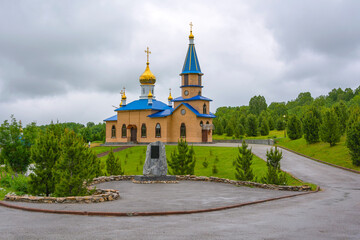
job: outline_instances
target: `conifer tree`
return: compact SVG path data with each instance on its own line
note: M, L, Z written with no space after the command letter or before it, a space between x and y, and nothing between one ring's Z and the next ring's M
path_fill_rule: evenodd
M195 154L193 147L192 145L190 149L189 150L186 140L181 139L178 143L177 148L173 151L171 155L171 159L167 162L171 168L171 172L169 169L169 173L173 175L186 175L188 174L193 175L194 173L194 169L196 161Z
M320 136L322 141L330 143L330 146L335 146L336 143L340 141L341 133L340 124L337 116L334 110L335 109L329 109L324 112L323 121L320 127Z
M277 147L275 147L275 151L273 147L266 153L267 159L267 171L266 176L262 178L262 182L269 184L284 185L288 184L287 183L287 179L285 173L281 171L280 166L280 162L282 158L282 152L277 149Z
M107 172L109 175L123 175L124 173L121 166L121 162L119 158L120 157L116 157L115 159L115 156L113 152L113 149L111 149L110 154L109 152L108 156L106 160L106 164Z
M340 127L340 131L341 135L345 135L344 134L346 130L346 124L349 116L347 107L344 102L345 101L340 101L340 102L334 105L334 110L339 120Z
M246 134L249 136L257 136L258 132L258 124L257 117L255 115L251 114L250 113L247 117L246 122Z
M253 175L251 164L252 166L252 159L253 157L252 150L248 148L248 146L245 141L242 141L242 145L240 149L240 147L238 147L239 153L236 160L236 165L235 163L236 169L235 176L237 180L246 181L252 181L254 178L254 173Z
M266 136L269 135L269 127L267 119L263 119L260 127L260 133L262 136Z
M44 194L47 196L54 192L55 187L54 168L55 164L60 157L61 152L60 141L62 132L60 126L58 125L51 124L44 133L40 133L39 137L35 145L32 146L31 151L31 160L35 163L35 167L33 170L34 173L30 174L29 187L30 192L36 195Z
M81 137L77 135L72 131L65 130L65 132L61 140L61 146L62 148L61 155L55 166L56 169L55 174L56 183L55 188L55 196L62 196L60 197L86 195L88 192L86 188L97 175L100 171L99 161L93 151L86 146L86 144Z
M317 118L313 111L309 111L305 114L303 122L303 127L304 137L308 144L319 142L319 135L320 121L318 117Z
M290 116L288 121L287 130L288 137L292 140L298 139L302 137L302 129L301 122L297 117L296 115L291 115L293 116Z
M353 164L357 166L360 166L360 108L354 108L351 115L349 121L346 133L347 137L346 140L346 144L348 148L349 149Z

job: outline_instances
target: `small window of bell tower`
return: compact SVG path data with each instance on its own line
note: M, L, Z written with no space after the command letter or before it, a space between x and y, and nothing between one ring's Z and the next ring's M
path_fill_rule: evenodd
M186 73L184 76L184 86L185 86L189 85L189 81L188 76Z

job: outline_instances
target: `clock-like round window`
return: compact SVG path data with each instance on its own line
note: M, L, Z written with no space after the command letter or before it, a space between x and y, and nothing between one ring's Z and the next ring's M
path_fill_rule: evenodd
M186 114L186 110L184 109L182 109L181 112L182 115L185 115Z
M189 91L187 90L185 90L184 93L185 96L188 96L189 95Z

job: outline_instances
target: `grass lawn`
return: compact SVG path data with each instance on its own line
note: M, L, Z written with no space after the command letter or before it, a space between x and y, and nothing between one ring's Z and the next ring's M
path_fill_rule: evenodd
M269 135L265 136L247 137L246 136L242 139L266 139L273 138L271 139L278 138L283 138L284 136L284 130L279 131L275 130L271 130L273 131L270 131ZM213 134L213 140L230 140L237 139L233 136L227 136L226 134L220 135Z
M354 166L352 163L351 157L348 149L345 144L345 137L343 136L340 142L331 148L329 143L320 142L313 144L307 144L305 139L303 138L295 140L291 140L288 138L277 139L279 146L283 146L290 149L308 156L330 163L348 168L360 171L360 167Z
M238 149L229 147L206 147L194 146L196 158L195 175L200 176L212 176L236 180L234 175L235 169L232 162L235 160L238 153ZM137 146L115 153L115 156L119 156L124 172L125 170L125 175L142 175L142 169L146 155L146 146ZM256 156L254 156L252 165L254 174L259 180L264 176L267 170L266 162ZM295 179L289 175L287 175L288 179L288 185L302 185L305 184ZM170 159L171 152L177 147L173 145L167 145L166 148L167 158ZM106 164L105 163L107 156L100 158L102 167L100 168L105 169ZM216 165L218 171L217 175L212 173L212 169L214 164ZM208 164L207 169L202 165L206 158ZM218 160L215 160L217 156Z

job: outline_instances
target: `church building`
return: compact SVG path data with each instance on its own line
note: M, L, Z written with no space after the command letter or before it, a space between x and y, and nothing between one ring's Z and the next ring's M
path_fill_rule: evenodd
M119 108L115 109L116 115L105 119L106 125L106 144L132 143L148 143L156 141L168 142L176 142L182 138L191 143L207 143L212 142L212 133L213 127L212 120L216 116L210 112L210 102L213 101L203 95L203 76L195 49L194 40L194 36L190 27L189 46L181 74L181 96L173 99L170 92L167 104L155 99L154 91L155 89L156 78L150 70L149 63L149 48L145 51L147 55L146 69L139 79L141 94L138 100L127 103L127 98L125 94L125 88L122 92L121 102Z

